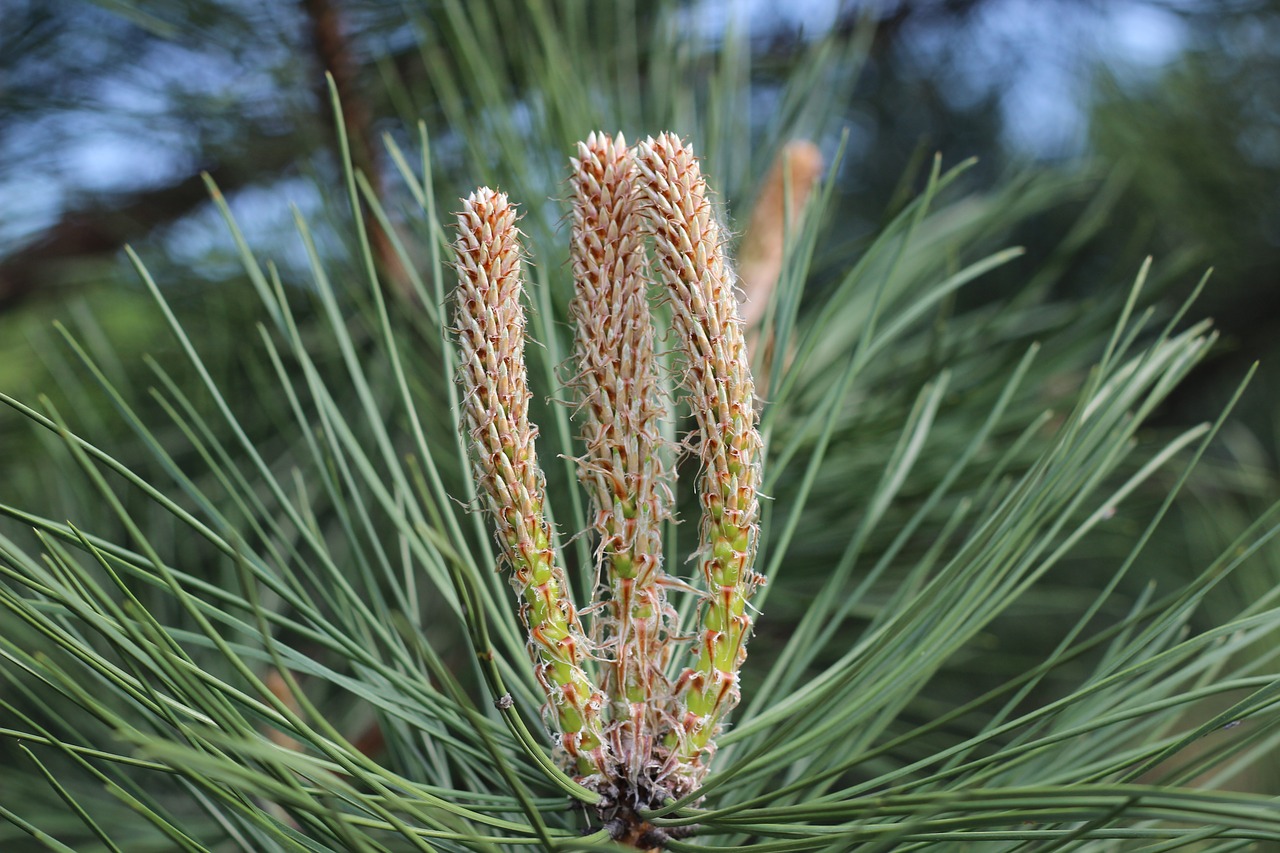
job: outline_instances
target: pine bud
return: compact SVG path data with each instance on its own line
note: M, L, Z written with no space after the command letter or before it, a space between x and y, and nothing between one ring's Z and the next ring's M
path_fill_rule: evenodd
M665 698L671 689L663 670L668 656L669 610L663 586L661 527L672 502L661 452L660 421L667 408L659 397L654 349L654 332L648 301L645 238L632 156L620 134L616 140L595 132L579 145L570 180L573 192L571 259L576 291L569 309L576 323L575 352L586 456L579 460L579 477L588 491L595 530L600 538L597 561L606 571L610 588L609 617L601 630L612 653L604 686L613 703L613 720L609 729L611 745L627 776L635 781L650 762Z
M733 277L724 256L722 228L718 225L697 160L675 135L667 133L637 145L636 156L644 208L655 243L657 264L672 305L674 332L687 360L682 385L697 423L700 461L700 566L708 591L701 608L701 637L695 664L680 675L675 688L683 704L674 735L680 759L693 783L703 776L722 719L739 701L738 677L751 627L748 602L761 578L752 571L758 534L761 439L757 430L753 385Z
M529 633L529 650L561 735L560 742L574 769L581 775L609 773L610 759L601 718L604 698L583 665L591 646L579 623L562 568L558 565L544 508L544 476L536 460L535 430L528 418L529 391L523 351L526 321L522 302L521 250L515 212L505 195L483 187L469 196L457 217L455 313L465 428L470 438L475 475L493 518L502 559L521 601L521 615Z

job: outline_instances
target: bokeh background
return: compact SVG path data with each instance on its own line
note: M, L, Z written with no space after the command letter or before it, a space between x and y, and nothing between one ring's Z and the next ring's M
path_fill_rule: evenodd
M1121 283L1149 253L1176 286L1188 290L1204 267L1216 268L1199 310L1215 318L1225 338L1216 358L1181 390L1167 418L1200 419L1228 394L1249 363L1262 358L1263 370L1243 412L1263 457L1274 461L1276 428L1272 400L1280 378L1272 353L1280 326L1280 3L1263 0L907 0L892 2L690 0L676 25L701 35L706 52L716 52L730 29L748 31L760 96L767 99L770 69L780 79L805 44L822 35L855 38L873 20L873 42L837 125L850 133L840 175L840 211L851 235L871 233L909 197L934 151L950 163L978 156L970 180L989 187L1034 172L1051 172L1078 183L1074 193L1026 223L1017 236L1031 250L1022 270L1034 269L1083 208L1105 195L1109 224L1089 238L1054 286L1084 298ZM291 205L312 218L340 185L323 70L333 69L346 104L356 160L392 193L381 134L403 138L418 120L427 122L442 153L459 144L431 92L432 35L449 4L329 0L271 3L201 0L69 2L4 0L0 16L0 386L17 394L41 386L47 369L30 340L72 304L90 308L107 326L145 322L128 314L139 286L119 247L133 243L170 286L236 288L245 284L200 172L208 172L223 190L254 249L269 249L288 282L306 261L293 231ZM514 108L537 95L512 92Z

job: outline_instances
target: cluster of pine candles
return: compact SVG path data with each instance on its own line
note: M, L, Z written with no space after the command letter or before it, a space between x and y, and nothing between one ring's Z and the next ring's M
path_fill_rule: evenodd
M576 324L574 379L584 456L578 460L579 477L589 496L596 544L596 600L580 610L574 603L547 517L545 480L535 452L536 426L529 421L521 244L516 211L505 194L483 187L470 195L457 219L455 308L464 414L475 470L519 604L536 675L547 696L547 716L557 728L559 756L569 772L630 814L693 791L707 771L725 715L739 702L739 674L752 624L750 598L764 579L753 570L758 534L761 441L744 327L719 225L693 151L670 133L628 147L623 139L592 133L572 160L571 262L576 291L569 309ZM661 390L651 289L670 305L672 343L681 353L678 383L697 424L688 442L700 456L699 589L663 565L663 522L671 518L673 470L661 427L675 407ZM668 593L681 590L699 594L696 633L684 637Z

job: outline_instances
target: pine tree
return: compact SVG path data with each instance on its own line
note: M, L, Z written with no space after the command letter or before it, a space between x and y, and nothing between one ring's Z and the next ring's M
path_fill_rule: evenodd
M0 532L1 844L64 850L519 850L1173 849L1229 850L1280 838L1280 818L1269 795L1231 791L1231 781L1276 750L1276 584L1267 573L1276 511L1264 511L1188 582L1145 576L1144 554L1170 535L1166 522L1228 414L1171 435L1143 425L1214 343L1208 324L1145 306L1149 265L1099 306L1049 302L1035 269L1026 295L994 304L964 300L964 287L1021 256L989 242L1061 195L1052 179L980 191L936 160L920 192L866 242L845 233L834 202L840 157L835 115L863 42L815 42L756 126L742 41L705 56L662 22L645 35L644 59L600 48L628 32L533 5L526 21L501 3L451 4L449 38L468 65L432 70L450 135L384 140L404 190L380 193L354 165L342 120L346 194L329 210L354 248L348 264L322 253L311 223L297 218L312 280L298 288L236 241L260 309L218 349L132 253L173 349L150 364L147 394L98 342L67 331L68 353L136 437L98 441L99 411L2 398L41 431L64 511L39 514L0 500L13 525ZM752 269L757 326L746 328L732 303L733 257L772 257L781 246L775 274ZM778 156L798 134L818 141L831 162L813 184ZM1263 590L1228 614L1201 618L1218 588L1247 573ZM503 98L510 56L539 77L521 111Z

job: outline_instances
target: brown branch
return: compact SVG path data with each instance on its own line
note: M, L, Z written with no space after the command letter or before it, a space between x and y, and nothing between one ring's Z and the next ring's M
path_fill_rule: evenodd
M103 195L90 198L81 206L65 211L58 221L19 249L0 259L0 311L10 310L29 299L54 295L70 280L73 267L82 262L111 255L127 242L141 240L156 229L190 214L210 199L201 174L197 172L170 184L136 192ZM279 135L251 134L252 166L228 163L214 165L206 170L224 192L230 192L278 172L306 152L294 142Z
M369 99L361 84L359 59L343 26L339 3L334 0L300 0L301 7L311 23L312 48L318 64L331 75L342 107L342 121L353 167L365 175L374 194L380 199L385 197L384 173L373 129L374 116ZM376 266L395 291L407 296L411 293L410 280L391 239L366 204L361 204L361 214ZM328 104L328 90L322 85L318 92L319 104Z

